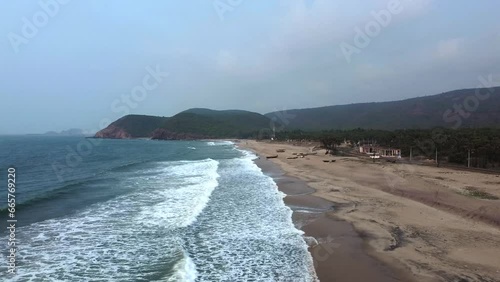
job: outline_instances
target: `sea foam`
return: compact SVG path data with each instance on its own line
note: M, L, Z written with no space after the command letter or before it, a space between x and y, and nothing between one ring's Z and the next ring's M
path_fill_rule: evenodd
M261 170L252 160L256 157L253 153L242 151L243 156L239 158L221 161L218 172L220 176L218 189L211 195L211 200L203 212L193 224L186 228L186 241L184 246L196 265L199 281L317 281L311 257L308 251L306 243L302 237L303 232L295 228L291 220L292 211L284 205L283 200L284 194L279 191L273 179L263 174Z
M8 281L84 281L122 281L139 280L149 276L154 277L165 271L165 267L171 264L176 266L164 277L177 276L182 277L182 281L194 281L196 274L195 266L182 247L184 240L181 229L194 222L209 200L211 194L217 185L217 173L218 161L208 159L198 161L160 162L155 169L149 169L136 173L116 184L123 189L129 189L134 191L108 201L92 205L76 214L35 223L18 229L18 238L20 246L18 256L20 262L18 274ZM3 255L0 260L2 266L7 265ZM180 252L186 254L180 261L178 256Z
M226 140L222 140L224 141L210 141L206 143L209 146L227 146L234 145L234 142Z

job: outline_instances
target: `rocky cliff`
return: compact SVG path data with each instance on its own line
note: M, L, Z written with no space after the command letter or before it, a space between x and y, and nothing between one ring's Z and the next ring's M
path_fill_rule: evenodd
M123 139L127 139L131 138L131 135L122 128L112 125L111 125L106 128L96 133L95 137L98 138Z

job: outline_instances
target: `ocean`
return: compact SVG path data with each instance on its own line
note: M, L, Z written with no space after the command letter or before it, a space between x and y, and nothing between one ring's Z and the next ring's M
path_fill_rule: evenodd
M0 280L5 281L296 281L315 281L314 267L301 231L296 229L291 219L292 211L282 203L284 194L280 192L272 178L266 175L253 162L255 154L237 149L234 143L226 141L173 141L88 139L76 137L28 136L0 136L0 177L2 188L0 207L0 245L4 249L0 258ZM8 234L7 225L7 169L13 165L16 170L16 210L17 274L13 277L7 273Z

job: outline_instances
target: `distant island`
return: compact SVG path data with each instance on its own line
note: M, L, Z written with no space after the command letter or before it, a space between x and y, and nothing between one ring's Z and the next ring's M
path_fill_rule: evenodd
M265 134L267 138L275 129L284 130L320 131L327 130L347 130L359 128L381 130L416 129L429 129L437 127L452 128L481 128L485 127L500 128L500 87L495 88L469 89L458 90L436 95L415 98L397 101L330 106L316 108L287 110L286 112L274 112L263 115L258 113L238 110L229 110L219 111L199 108L186 110L171 117L161 117L141 115L128 115L121 118L111 124L106 128L96 133L95 138L112 138L117 139L140 138L148 138L164 140L183 140L217 138L256 138Z
M60 132L52 131L47 132L44 134L42 135L57 136L84 136L88 135L82 129L72 128L73 129L64 130Z
M94 136L94 134L92 133L87 132L81 129L73 128L72 129L64 130L59 132L55 131L49 131L45 133L31 133L25 134L28 136L66 136L85 137Z

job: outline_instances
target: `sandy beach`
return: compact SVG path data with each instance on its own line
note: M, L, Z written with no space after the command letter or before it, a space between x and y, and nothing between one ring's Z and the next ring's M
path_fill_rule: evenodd
M500 196L500 179L498 175L442 168L379 161L375 162L363 157L352 157L326 156L324 150L317 151L317 155L309 155L303 158L287 159L294 153L310 153L313 146L250 141L244 140L238 146L255 151L261 157L256 162L264 171L275 178L281 190L288 195L284 202L294 210L294 223L309 236L314 237L316 241L309 244L320 281L500 281L500 200L492 199ZM277 158L266 160L265 156L277 154ZM276 149L285 149L283 153L277 153ZM323 162L332 159L336 162Z

